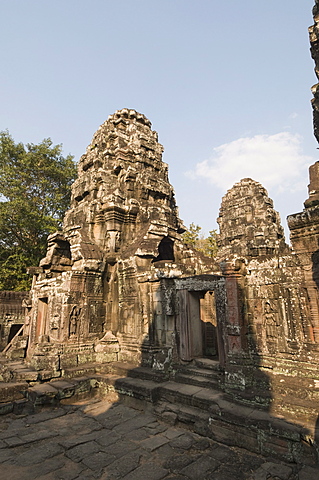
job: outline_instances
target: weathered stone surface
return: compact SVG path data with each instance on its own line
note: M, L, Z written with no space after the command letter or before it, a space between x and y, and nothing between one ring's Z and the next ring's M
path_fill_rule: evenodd
M49 236L47 255L40 263L33 289L28 359L35 368L68 374L66 370L91 362L105 363L118 360L143 361L164 370L169 368L170 360L176 353L175 333L172 317L176 312L173 289L169 289L170 298L165 298L166 286L162 279L205 273L218 268L213 261L200 255L183 244L181 236L184 228L178 214L173 189L168 180L168 167L162 160L163 147L158 143L157 133L151 130L151 123L145 116L129 109L122 109L113 115L100 127L79 163L78 177L72 188L71 208L65 216L63 230Z
M78 178L73 185L71 206L65 217L62 230L49 236L47 254L35 271L30 303L26 306L27 361L34 371L1 366L0 380L23 379L32 382L61 377L65 379L29 388L29 397L35 405L60 401L67 403L75 396L113 393L140 410L152 403L157 413L174 425L178 422L186 424L196 431L230 445L244 446L253 451L299 463L315 464L318 445L317 422L319 407L319 296L319 162L310 167L309 197L303 212L289 216L292 248L286 245L280 219L266 190L259 182L246 178L235 184L223 197L219 218L219 250L216 261L205 257L184 244L181 235L185 228L179 218L172 187L169 182L167 165L162 161L162 148L148 118L134 110L123 109L116 112L100 127L79 163ZM159 429L142 423L140 417L132 416L118 426L118 434L131 436L114 442L100 435L86 439L87 456L81 443L70 446L68 453L73 462L83 462L82 478L90 478L90 472L97 464L100 475L105 467L121 458L121 450L132 453L138 446L130 441L132 433L138 428L139 447L146 452L133 456L134 471L122 469L125 478L163 478L171 473L164 467L149 463L147 454L158 451L169 456L173 449L194 451L193 438L183 446L184 434L172 440ZM235 478L236 472L233 466L220 468L218 457L198 457L199 447L191 462L183 467L182 475L191 478L210 476L216 470L216 478ZM314 10L315 25L311 30L312 53L318 67L317 42L318 1ZM111 415L108 419L101 413L100 422L111 429L120 424L119 418ZM11 356L26 352L26 337L17 340ZM315 135L319 118L316 86L314 102ZM255 475L276 475L270 467L267 471L263 468ZM99 430L99 426L93 421L87 424L88 429ZM293 470L283 469L280 474L289 478ZM113 470L115 477L121 473L118 466ZM152 438L145 437L152 430ZM107 444L107 455L102 454Z
M25 394L28 388L28 384L26 382L14 383L10 383L0 382L0 403L4 403L9 402L13 400L21 399L25 397Z
M318 403L311 409L317 392L313 387L319 380L315 367L318 363L317 347L318 325L318 292L315 273L317 268L311 247L319 244L314 220L310 228L306 226L310 214L316 210L316 206L307 207L303 213L288 217L294 253L285 243L279 218L266 191L259 183L249 179L244 179L227 192L223 199L219 217L220 233L220 248L218 255L224 274L234 286L233 293L226 287L228 308L231 312L226 329L228 336L228 358L232 353L232 361L225 365L225 387L228 392L233 392L237 400L270 408L274 414L280 414L292 419L297 414L301 421L316 422ZM312 169L310 193L315 191L318 169Z
M236 478L251 479L254 472L259 472L261 466L267 467L262 471L285 480L296 480L299 471L311 478L318 470L312 467L303 468L295 464L289 465L280 461L268 460L260 455L251 454L240 448L223 446L209 438L205 438L178 427L172 427L155 420L153 416L143 414L119 404L112 404L105 401L93 401L51 409L26 417L1 417L0 422L0 460L12 479L24 478L43 478L52 473L52 478L99 478L103 479L144 478L215 478L225 480ZM135 430L130 430L131 438L124 429L120 435L118 425L140 417L146 437L134 436L134 432L139 432L141 427L136 423ZM165 438L167 442L162 447L151 449L146 445L148 440L150 446L158 436ZM120 423L113 423L115 418ZM25 438L27 443L22 443Z
M53 386L49 384L41 384L32 387L28 389L27 394L27 398L31 400L34 404L38 405L49 404L57 402L58 396L58 390Z
M220 249L218 253L219 258L225 261L230 256L236 255L239 259L242 257L255 257L281 254L289 251L284 239L284 232L280 222L279 214L274 210L272 201L268 196L266 189L259 183L249 178L246 178L235 184L226 194L223 198L218 220L220 230L219 239L219 243Z
M0 352L4 349L25 323L26 310L28 306L29 292L0 291ZM23 345L21 351L17 341L22 342L22 334L20 334L20 338L15 340L15 358L19 358L20 352L22 357L24 356L23 352L26 345Z
M317 480L318 476L319 476L319 472L318 468L308 467L307 466L302 468L299 474L299 480Z

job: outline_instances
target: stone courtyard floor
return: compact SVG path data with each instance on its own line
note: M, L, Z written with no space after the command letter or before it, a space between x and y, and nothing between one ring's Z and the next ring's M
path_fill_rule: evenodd
M171 426L158 421L151 413L144 413L121 404L98 399L91 399L55 408L51 407L35 414L21 416L9 415L0 417L0 478L4 480L87 480L96 479L111 480L115 479L136 480L209 480L319 480L319 470L313 467L281 463L277 459L265 458L242 449L223 445L179 427Z

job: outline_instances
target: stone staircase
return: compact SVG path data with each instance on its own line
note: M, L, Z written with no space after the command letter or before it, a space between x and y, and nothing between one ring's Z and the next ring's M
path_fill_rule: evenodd
M160 377L158 373L146 368L138 367L130 369L128 365L122 364L113 364L114 388L120 400L133 407L143 409L152 408L158 418L174 425L178 424L190 429L196 433L210 437L219 442L235 446L244 446L251 451L293 462L314 464L317 460L317 453L314 445L315 433L314 428L316 424L306 425L294 418L289 422L281 414L274 411L257 408L253 405L246 405L236 402L231 395L225 394L220 387L222 376L217 361L205 359L198 359L191 364L183 366L170 378ZM105 374L101 373L97 380L103 383Z
M313 443L315 438L314 425L298 424L296 417L289 422L276 411L263 410L248 404L244 405L235 401L233 397L221 390L222 374L217 361L208 359L197 359L191 363L180 367L171 375L160 371L123 362L115 362L107 364L83 364L69 371L69 377L57 378L47 381L41 380L41 372L34 371L20 361L12 362L6 365L6 372L10 371L10 380L0 383L0 413L31 413L37 408L46 405L56 405L60 403L72 403L75 399L84 398L96 395L116 401L121 401L130 406L143 410L152 410L160 419L173 425L181 425L199 434L207 436L219 442L235 446L245 446L248 450L292 462L314 464L317 459L316 448Z
M179 383L187 384L207 388L219 388L220 386L222 374L221 374L219 362L216 360L205 358L199 358L194 360L190 365L183 366L179 369L175 375L174 380Z
M23 360L13 360L9 361L4 358L0 359L0 375L3 380L8 382L13 380L16 381L34 382L38 380L39 376L39 372L30 367L25 364Z
M61 402L65 402L70 398L83 398L97 394L99 383L94 377L98 368L99 364L83 364L69 372L67 377L52 378L49 371L41 370L36 370L29 366L22 360L9 361L4 357L0 357L0 414L14 413L16 414L27 413L31 413L38 407L45 405L55 405ZM107 380L105 379L104 386L108 383L112 384L114 376L110 375ZM113 387L109 388L114 391Z
M184 398L198 391L218 391L221 372L217 361L205 359L199 359L188 365L180 367L171 378L167 373L124 362L117 362L102 364L93 362L64 369L63 377L51 379L49 373L45 371L38 371L25 364L23 360L9 361L2 357L0 361L0 413L19 412L26 407L29 411L33 407L48 404L55 404L72 397L87 396L98 394L103 396L112 394L126 401L129 399L133 402L141 401L145 407L145 402L155 403L162 397L172 398L172 394Z

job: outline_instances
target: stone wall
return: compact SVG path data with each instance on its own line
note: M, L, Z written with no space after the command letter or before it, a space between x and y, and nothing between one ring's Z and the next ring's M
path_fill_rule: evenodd
M296 228L300 223L300 218L310 218L306 213L289 216L289 224L294 251L286 244L278 213L274 210L272 201L261 184L251 179L243 179L227 192L223 198L218 221L220 229L218 258L224 275L235 274L240 297L238 331L241 347L229 354L228 363L225 369L225 389L233 393L240 401L257 403L266 407L276 409L277 413L282 413L280 405L276 405L276 398L282 395L284 383L287 392L295 391L295 397L301 394L304 399L311 399L310 382L303 392L297 392L294 384L297 376L302 381L312 376L317 380L318 352L317 319L316 315L318 291L311 274L316 268L314 258L306 232ZM318 245L318 238L313 222L308 232L312 237L312 245ZM311 167L312 182L316 182L314 178L314 167ZM303 247L297 246L297 236ZM282 379L282 386L276 379ZM305 407L305 415L310 414ZM311 187L312 195L316 195Z
M29 292L0 291L0 351L4 349L15 334L25 322L25 302L28 298Z

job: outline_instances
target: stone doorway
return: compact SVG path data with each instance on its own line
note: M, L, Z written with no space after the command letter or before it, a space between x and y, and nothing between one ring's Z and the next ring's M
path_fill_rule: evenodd
M23 325L24 324L15 324L11 326L10 331L8 337L7 343L8 345L11 341L19 331ZM19 334L22 335L22 332Z
M178 321L180 356L181 360L190 361L199 357L207 357L219 360L219 345L221 336L219 331L220 329L217 319L215 300L215 296L213 291L195 291L179 290L179 297L180 313L178 317Z
M218 358L218 350L217 327L217 321L215 301L215 296L213 291L209 291L207 292L203 292L202 297L200 294L200 319L202 330L202 344L203 356L208 357Z

